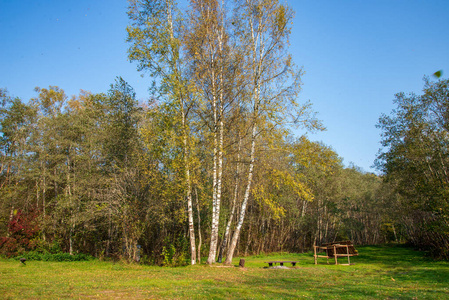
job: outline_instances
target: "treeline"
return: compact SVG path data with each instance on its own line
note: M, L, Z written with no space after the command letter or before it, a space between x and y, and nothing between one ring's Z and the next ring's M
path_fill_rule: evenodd
M190 255L188 214L182 142L176 132L176 122L166 106L153 104L138 105L132 88L120 77L105 95L82 92L69 100L59 87L36 88L37 96L26 103L17 98L11 98L4 89L1 95L1 197L0 248L2 253L9 256L32 250L53 252L84 253L99 257L121 257L132 259L140 258L152 263L171 264L185 263ZM354 168L344 169L338 155L327 146L309 141L306 137L287 139L273 131L269 136L260 136L262 146L258 152L258 167L254 169L254 180L247 208L247 216L236 249L238 255L276 251L307 251L313 244L338 239L353 239L356 243L371 244L388 240L390 232L381 228L385 223L384 205L379 205L380 178ZM212 206L212 144L198 140L191 169L194 225L196 229L198 257L207 255L211 236ZM233 232L238 221L244 188L239 182L248 175L248 162L237 150L249 147L243 140L226 148L228 159L223 168L223 193L218 245L220 250L227 230ZM226 242L220 252L226 255Z

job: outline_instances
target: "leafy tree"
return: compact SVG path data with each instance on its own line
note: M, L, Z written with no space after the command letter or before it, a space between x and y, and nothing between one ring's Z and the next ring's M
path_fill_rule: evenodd
M129 51L129 60L138 61L138 70L148 70L152 76L160 82L160 86L153 85L155 93L161 96L166 96L166 105L173 106L173 111L178 111L175 117L181 126L177 126L183 149L182 155L184 162L182 169L184 170L184 191L187 202L191 257L191 265L196 263L196 247L193 217L191 166L191 140L189 126L189 113L192 103L188 86L188 80L184 77L181 48L181 27L177 8L174 1L169 0L151 1L145 1L131 0L128 13L133 24L127 28L128 34L128 40L131 44Z
M130 164L132 151L137 142L138 127L138 107L135 93L131 86L121 77L117 77L115 83L111 86L104 104L106 112L105 119L105 130L106 138L104 142L109 163L110 163L112 168L122 168Z
M15 206L20 203L9 202L9 200L16 199L15 201L27 198L20 195L24 192L20 184L27 176L29 170L27 166L29 159L29 144L31 135L37 119L37 112L34 106L25 104L18 98L11 98L6 90L0 90L0 99L1 103L0 114L0 130L1 134L0 141L0 155L1 159L0 174L0 192L3 198L2 204L2 212L6 213L1 217L8 221L9 211L14 211ZM22 202L21 205L27 206L31 204Z
M396 108L390 116L382 115L377 126L382 130L382 148L377 161L377 167L384 172L387 181L394 181L397 192L406 200L403 207L409 230L409 237L412 242L422 247L429 247L436 255L447 257L448 235L448 216L449 212L448 191L449 178L448 173L448 132L449 102L448 79L441 79L436 82L432 82L425 78L425 85L422 95L398 93L395 99Z
M310 129L318 129L322 126L310 113L309 104L301 105L297 102L296 96L300 89L300 81L301 71L295 68L288 52L288 43L291 23L293 18L293 12L288 6L281 4L277 1L258 1L246 0L237 2L237 15L233 20L240 30L236 33L241 46L244 50L244 67L247 72L248 96L242 104L248 112L248 119L250 138L249 164L245 186L245 190L238 220L230 245L225 263L230 264L245 217L246 209L250 195L253 182L253 174L256 161L256 149L259 144L263 144L260 140L260 134L270 132L277 127L285 128L285 124L298 123Z

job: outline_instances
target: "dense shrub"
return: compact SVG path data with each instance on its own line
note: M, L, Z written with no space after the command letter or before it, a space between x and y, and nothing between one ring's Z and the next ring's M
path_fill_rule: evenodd
M16 256L15 259L18 260L21 258L26 258L27 260L44 261L60 261L58 262L67 261L85 261L92 260L95 258L89 255L80 253L72 255L68 253L62 253L64 252L57 253L51 254L53 253L46 252L42 253L37 251L30 251L18 256Z
M36 238L39 231L39 228L37 224L37 219L38 215L33 211L26 213L16 210L12 218L8 224L8 235L4 237L0 237L0 254L9 257L11 257L23 252L33 250L37 247L37 240Z

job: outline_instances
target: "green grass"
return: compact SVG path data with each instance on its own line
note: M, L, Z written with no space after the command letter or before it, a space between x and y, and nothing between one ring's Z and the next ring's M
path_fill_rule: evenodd
M245 270L237 267L239 258L235 259L234 266L230 267L200 265L174 268L155 267L98 261L62 262L29 261L26 266L15 260L0 260L0 299L70 299L74 298L129 299L158 299L162 298L175 299L183 298L194 299L265 299L293 298L332 299L449 299L449 262L434 261L411 249L397 246L366 246L358 248L360 255L352 258L350 266L326 264L326 259L322 258L318 265L314 265L312 254L276 254L265 256L246 257ZM264 268L267 260L300 260L299 265L288 270ZM341 263L346 261L341 257Z

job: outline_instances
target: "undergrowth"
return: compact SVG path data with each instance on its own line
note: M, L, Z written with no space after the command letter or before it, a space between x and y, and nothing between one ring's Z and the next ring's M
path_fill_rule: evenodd
M14 260L20 260L22 257L29 261L51 261L55 262L70 261L87 261L92 260L95 258L87 254L78 253L71 255L68 253L59 252L61 253L55 253L32 251L30 251L18 256L14 257Z

